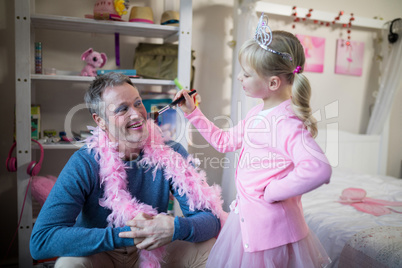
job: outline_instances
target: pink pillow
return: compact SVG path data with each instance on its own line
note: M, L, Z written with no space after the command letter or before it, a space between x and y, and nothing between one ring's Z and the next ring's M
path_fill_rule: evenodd
M52 176L46 176L48 177L40 176L34 176L32 179L31 191L32 195L36 201L43 205L45 201L57 179L56 177Z

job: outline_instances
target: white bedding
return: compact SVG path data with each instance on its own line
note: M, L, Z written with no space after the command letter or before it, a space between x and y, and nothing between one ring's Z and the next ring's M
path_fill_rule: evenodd
M306 221L310 228L317 236L323 245L332 261L331 267L338 267L339 257L346 242L355 234L365 229L380 226L402 226L402 214L393 212L389 214L381 216L376 216L358 211L351 206L341 204L336 202L344 189L351 187L364 189L367 193L367 197L392 201L402 201L402 179L377 175L362 175L335 169L332 176L330 184L321 186L321 187L307 194L303 195L302 200ZM392 207L397 210L402 211L402 207Z

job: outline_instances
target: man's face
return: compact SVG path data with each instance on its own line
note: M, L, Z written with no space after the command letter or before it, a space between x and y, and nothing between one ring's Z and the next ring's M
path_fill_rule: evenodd
M105 115L106 119L100 119L104 126L103 128L101 123L100 125L108 134L110 140L114 142L125 143L125 145L134 148L141 148L149 135L147 127L147 114L141 98L137 89L129 84L125 83L123 85L110 87L105 90L102 96L106 108Z

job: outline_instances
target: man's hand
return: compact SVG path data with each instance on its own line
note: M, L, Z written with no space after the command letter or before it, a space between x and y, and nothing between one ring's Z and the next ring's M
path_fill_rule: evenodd
M158 248L167 244L171 242L173 237L174 229L174 217L166 215L160 214L153 216L143 213L139 213L135 218L131 220L126 223L131 229L131 231L119 233L119 237L126 238L134 238L134 243L138 249L142 249L151 250Z

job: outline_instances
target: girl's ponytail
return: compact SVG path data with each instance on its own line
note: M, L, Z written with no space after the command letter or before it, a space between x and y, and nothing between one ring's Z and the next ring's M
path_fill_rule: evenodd
M317 135L318 131L317 130L317 123L316 119L312 115L312 111L310 105L311 91L311 87L309 81L305 75L301 73L296 72L294 81L292 89L292 106L293 110L299 119L303 121L314 139Z

